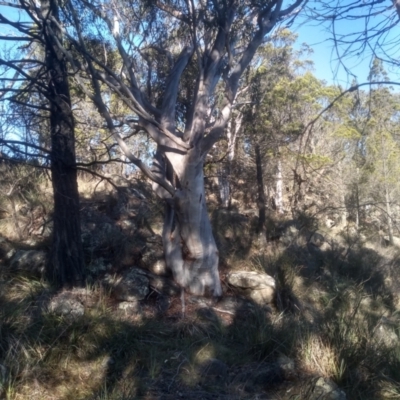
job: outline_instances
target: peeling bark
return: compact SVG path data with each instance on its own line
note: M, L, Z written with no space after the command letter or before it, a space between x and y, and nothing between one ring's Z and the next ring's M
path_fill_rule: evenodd
M196 156L192 160L193 154L189 154L183 161L185 168L176 168L185 172L175 179L179 179L179 187L173 197L169 197L164 193L158 192L160 196L166 201L164 221L163 238L166 265L172 272L176 282L192 294L201 295L209 294L213 296L221 296L222 292L218 270L219 256L206 206L204 184L203 161ZM159 161L159 166L163 167Z

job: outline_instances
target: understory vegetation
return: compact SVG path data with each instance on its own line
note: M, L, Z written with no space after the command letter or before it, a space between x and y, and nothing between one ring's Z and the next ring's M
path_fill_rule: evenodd
M62 291L78 297L85 310L80 316L61 315L51 311L51 300L59 294L42 276L13 268L7 260L6 251L47 249L46 234L33 240L29 229L37 228L51 216L50 192L46 201L46 176L41 174L33 184L32 191L38 194L28 199L34 208L47 209L37 223L20 213L17 220L2 218L3 236L0 287L0 394L7 400L26 399L307 399L332 397L316 397L312 387L320 376L332 380L351 399L383 399L400 397L400 348L399 249L388 247L376 237L364 238L344 227L340 229L319 227L314 219L291 220L271 213L269 223L280 232L280 239L268 242L259 241L256 216L238 210L220 210L215 203L211 213L221 255L221 272L224 296L218 303L186 294L184 311L179 293L168 297L168 307L162 307L162 290L152 289L134 313L121 309L113 293L105 283L107 276L119 274L135 264L143 268L156 250L144 250L157 238L162 226L162 212L142 181L125 182L118 190L85 175L78 180L82 197L83 231L96 221L97 231L109 224L107 237L96 247L84 241L86 263L93 266L91 278L85 288ZM253 302L236 302L236 308L224 309L224 300L241 298L225 281L226 273L233 270L265 272L276 278L277 288L274 302L263 307ZM317 231L329 245L325 248L312 247L312 237ZM130 218L125 214L115 215L119 209L130 213ZM128 189L131 194L130 199L123 195ZM102 264L110 264L106 270L101 269ZM15 200L18 209L23 201Z

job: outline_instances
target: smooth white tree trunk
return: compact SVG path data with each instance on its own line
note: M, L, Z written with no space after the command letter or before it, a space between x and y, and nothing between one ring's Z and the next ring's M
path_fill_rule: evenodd
M176 185L176 191L173 197L158 187L158 195L164 198L166 206L163 234L163 240L166 264L173 274L175 281L183 288L196 295L210 295L218 297L222 295L222 290L218 273L219 255L207 209L206 204L203 168L204 163L202 158L197 156L196 151L194 150L187 155L179 157L174 154L168 158L171 168L176 174L170 177L166 171L166 177ZM159 159L159 165L161 169L165 167ZM179 177L175 171L180 171Z
M282 170L282 166L281 161L279 158L277 163L276 184L276 207L277 211L280 215L284 213L283 202L283 189Z
M231 170L231 164L235 156L236 140L242 124L243 116L241 113L235 120L232 119L228 125L227 132L228 145L227 158L227 163L219 168L218 173L218 181L219 193L222 207L229 207L231 196L230 178Z

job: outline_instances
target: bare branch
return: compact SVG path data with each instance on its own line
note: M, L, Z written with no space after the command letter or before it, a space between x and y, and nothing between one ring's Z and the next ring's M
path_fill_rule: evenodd
M193 53L193 47L186 47L181 53L179 57L171 71L166 82L166 87L164 93L164 97L162 105L161 125L166 129L173 132L175 131L175 120L176 102L181 75L186 67L189 60Z
M154 3L156 7L172 16L177 19L188 24L189 22L189 18L184 14L180 11L173 8L171 5L163 3L162 2L161 0L156 0Z

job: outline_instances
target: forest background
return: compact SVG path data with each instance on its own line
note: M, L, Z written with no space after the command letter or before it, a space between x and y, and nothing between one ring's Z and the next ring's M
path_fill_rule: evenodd
M1 174L0 201L1 249L0 398L177 398L253 398L400 398L399 317L398 279L400 142L397 43L393 29L398 25L397 2L341 3L334 7L324 2L286 4L280 1L239 3L230 11L229 2L135 3L58 2L52 0L39 2L2 3L3 7L24 11L0 14L2 26L1 73ZM294 27L299 18L331 28L332 50L348 82L343 86L316 78L309 45L298 43ZM259 300L252 287L233 283L232 275L239 273L269 282L268 293ZM350 66L357 57L369 58L365 81L359 81ZM349 31L348 21L357 21Z

